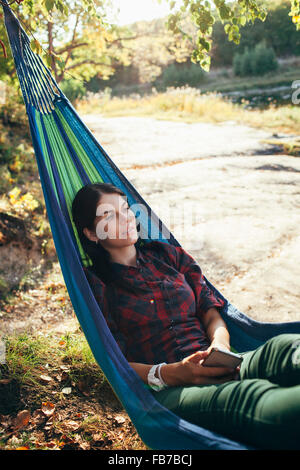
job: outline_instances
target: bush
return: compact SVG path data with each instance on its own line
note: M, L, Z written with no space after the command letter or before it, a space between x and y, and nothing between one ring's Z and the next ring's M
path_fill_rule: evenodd
M239 53L235 53L233 59L233 63L232 63L234 74L237 76L242 76L242 71L243 55Z
M186 85L194 86L198 86L204 79L204 73L203 69L198 65L193 63L186 65L180 65L172 64L167 67L163 72L160 78L164 87L180 87Z
M263 75L273 70L277 70L278 64L274 51L272 47L267 47L264 40L255 46L255 48L249 49L247 46L242 54L238 53L234 55L233 62L233 68L235 76Z
M265 46L264 42L258 44L255 48L254 52L253 67L253 72L255 75L268 73L269 71L276 70L278 66L278 63L274 51L272 47L269 48Z
M63 80L60 85L60 87L64 94L65 94L72 104L78 99L82 98L86 93L86 89L82 82L76 79L71 78L67 80Z

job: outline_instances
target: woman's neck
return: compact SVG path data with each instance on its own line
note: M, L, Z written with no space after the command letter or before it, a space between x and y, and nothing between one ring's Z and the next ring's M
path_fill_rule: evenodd
M132 266L136 267L137 265L136 260L137 262L137 251L135 245L131 245L123 248L119 248L115 250L109 250L110 256L110 262L122 264L128 266Z

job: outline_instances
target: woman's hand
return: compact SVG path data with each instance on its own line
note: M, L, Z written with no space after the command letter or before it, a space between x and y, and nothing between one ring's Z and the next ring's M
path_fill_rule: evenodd
M238 368L220 367L215 367L203 366L202 364L205 358L209 353L210 347L206 351L199 351L185 358L179 362L165 365L161 367L161 375L163 380L170 386L189 385L204 385L225 383L226 382L237 379Z
M226 351L231 352L230 344L228 343L221 343L217 341L213 340L209 347L208 347L206 351L209 353L211 350L211 349L215 347ZM239 378L240 365L236 367L234 375L234 379L236 380L240 379Z

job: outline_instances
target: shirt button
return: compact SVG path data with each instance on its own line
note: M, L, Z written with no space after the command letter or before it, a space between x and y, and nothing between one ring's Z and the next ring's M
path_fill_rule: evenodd
M169 328L170 330L173 329L173 326L170 326Z

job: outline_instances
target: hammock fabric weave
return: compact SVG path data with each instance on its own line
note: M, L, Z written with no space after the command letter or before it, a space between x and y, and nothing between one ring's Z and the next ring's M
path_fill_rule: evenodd
M78 190L85 184L97 182L111 183L122 189L127 196L129 205L139 204L144 208L139 215L140 233L143 243L158 240L180 246L178 242L133 186L126 178L106 153L77 113L71 103L59 88L50 71L39 56L31 50L29 38L5 0L2 0L7 32L28 116L31 134L48 216L57 254L66 286L75 312L82 329L96 360L133 423L140 437L149 448L154 450L189 449L247 450L254 448L186 421L163 406L157 401L138 375L128 363L108 327L102 312L95 298L84 273L83 266L89 264L84 255L71 215L71 204ZM235 307L205 278L209 287L226 301L221 313L229 331L232 345L236 351L242 352L256 348L273 336L283 333L300 333L300 322L272 323L256 321L241 312Z

